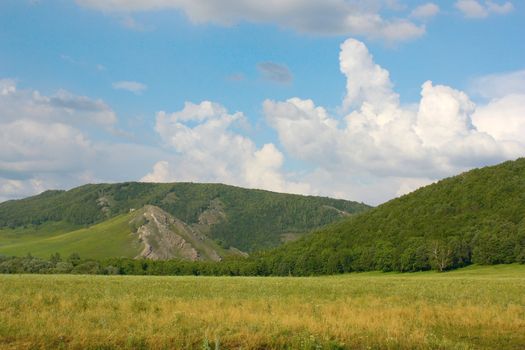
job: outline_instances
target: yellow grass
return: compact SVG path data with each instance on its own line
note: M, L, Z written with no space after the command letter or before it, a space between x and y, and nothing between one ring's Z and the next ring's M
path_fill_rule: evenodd
M443 274L431 273L405 274L359 274L333 277L297 278L168 277L48 276L37 275L0 276L0 349L66 348L77 349L107 349L116 348L139 349L216 349L339 349L525 349L525 266L504 267L479 268Z

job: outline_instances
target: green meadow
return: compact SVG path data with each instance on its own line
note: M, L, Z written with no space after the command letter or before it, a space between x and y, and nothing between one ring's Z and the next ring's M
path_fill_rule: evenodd
M93 259L101 259L109 257L135 257L140 250L140 243L132 236L129 222L132 218L133 213L128 214L122 214L101 223L85 228L78 227L62 222L51 222L38 226L30 226L26 228L17 228L13 229L7 228L0 229L0 254L11 256L24 256L28 254L42 258L47 258L58 251L64 257L76 252L83 257Z
M319 277L180 277L47 275L0 275L0 349L277 349L525 349L525 265L498 265L488 267L474 266L446 273L428 272L398 274L378 272Z

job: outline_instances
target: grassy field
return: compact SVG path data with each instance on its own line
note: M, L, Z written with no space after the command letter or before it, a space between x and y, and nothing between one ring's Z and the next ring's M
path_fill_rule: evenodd
M57 252L66 257L72 253L78 253L82 258L101 259L109 257L134 257L138 255L141 249L140 245L133 238L129 224L133 213L121 215L88 228L78 228L62 223L52 223L46 224L41 227L24 229L19 228L15 229L0 229L0 254L16 256L24 256L29 253L34 256L42 258L49 258L53 254Z
M525 349L525 265L508 265L487 267L472 267L448 273L433 272L406 274L367 273L328 277L294 278L88 276L58 275L0 275L0 349L107 349L116 348L139 349L282 349Z

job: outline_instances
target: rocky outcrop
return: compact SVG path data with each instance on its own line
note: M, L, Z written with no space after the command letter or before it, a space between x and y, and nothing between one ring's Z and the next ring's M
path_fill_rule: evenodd
M205 235L209 235L213 225L218 224L226 219L226 215L224 209L224 205L219 199L215 199L210 202L209 207L200 214L197 222L191 225L192 229Z
M207 260L220 261L222 258L214 242L182 221L174 217L160 208L152 205L147 205L139 211L130 224L135 227L138 238L143 245L143 249L137 258L146 258L156 260L163 260L177 258L193 261L200 260Z

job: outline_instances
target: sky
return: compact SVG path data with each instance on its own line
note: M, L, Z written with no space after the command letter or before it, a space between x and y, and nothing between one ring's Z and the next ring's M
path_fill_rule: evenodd
M436 181L467 170L525 156L525 1L491 0L420 1L416 0L266 0L1 0L0 5L0 201L26 197L50 189L67 189L87 183L134 181L153 182L211 182L283 192L329 196L376 205Z

